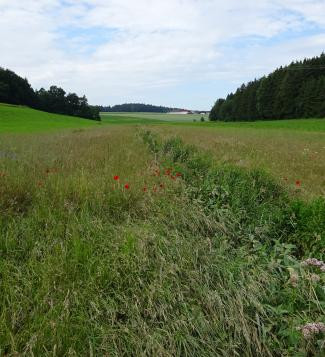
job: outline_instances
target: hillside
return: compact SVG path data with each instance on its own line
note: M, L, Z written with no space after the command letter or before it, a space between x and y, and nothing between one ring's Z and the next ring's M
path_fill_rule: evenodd
M0 133L15 132L37 132L61 129L70 128L94 127L100 125L99 123L92 120L83 119L75 117L55 114L44 112L26 107L3 104L0 103Z
M217 100L211 111L210 116L210 120L233 121L243 121L302 118L325 118L325 52L318 57L316 57L297 62L293 62L288 66L279 68L270 74L259 79L242 85L235 93L230 93L226 99L221 98Z
M167 113L171 111L176 110L176 108L172 108L161 106L152 105L139 103L127 103L118 105L110 106L103 106L99 109L103 112L135 112L139 113L143 112L152 113Z

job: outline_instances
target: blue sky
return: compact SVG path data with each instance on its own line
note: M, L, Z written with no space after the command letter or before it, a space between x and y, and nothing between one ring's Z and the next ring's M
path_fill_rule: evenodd
M194 109L210 109L216 99L225 96L245 82L269 73L277 67L295 60L318 55L325 50L325 0L273 0L230 0L226 1L212 0L54 0L0 0L0 18L1 66L11 69L30 80L33 87L38 88L56 84L68 91L86 95L92 104L111 105L126 102L140 102Z

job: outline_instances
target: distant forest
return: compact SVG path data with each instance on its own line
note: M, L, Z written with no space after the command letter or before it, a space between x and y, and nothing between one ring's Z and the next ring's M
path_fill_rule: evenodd
M105 112L142 112L161 113L166 113L177 109L175 108L171 108L146 104L136 103L125 103L125 104L110 106L102 106L100 107L100 111Z
M267 76L257 80L244 84L234 93L229 94L226 99L218 99L210 112L210 120L231 121L245 121L298 118L325 118L325 55L323 52L319 57L293 62L288 66L279 68Z
M0 102L17 105L25 105L30 107L48 112L67 115L76 116L88 119L96 120L100 120L99 112L99 108L95 106L90 106L85 96L80 97L74 93L67 94L62 88L55 86L51 86L49 90L42 89L34 91L27 79L19 76L12 71L0 67Z

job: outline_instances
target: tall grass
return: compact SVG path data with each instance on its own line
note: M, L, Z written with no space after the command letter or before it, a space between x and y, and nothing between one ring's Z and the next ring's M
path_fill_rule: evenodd
M209 152L215 161L249 170L261 168L294 195L308 200L321 196L325 197L325 136L321 125L315 125L315 132L310 131L301 123L301 130L294 130L294 125L300 121L293 121L291 130L278 127L273 122L238 123L233 127L229 126L185 127L155 126L153 130L160 133L164 136L179 136L185 143L194 145ZM274 125L274 129L268 129L267 123Z
M0 224L0 355L72 355L224 356L293 356L322 355L322 334L306 341L296 328L308 322L323 321L324 295L322 288L324 277L316 268L303 267L300 263L307 251L301 246L301 253L295 246L303 229L285 221L287 210L293 209L288 202L286 193L265 175L228 168L217 172L212 160L192 147L187 147L178 140L164 142L150 133L145 134L145 144L129 127L112 127L104 131L97 130L35 136L5 137L0 144L0 150L7 153L0 160L1 183ZM304 210L296 205L297 223L312 217L316 220L305 232L308 236L319 224L315 209ZM289 283L293 271L300 276L296 284ZM278 227L284 228L292 240L287 242ZM312 273L318 274L320 281L310 279Z

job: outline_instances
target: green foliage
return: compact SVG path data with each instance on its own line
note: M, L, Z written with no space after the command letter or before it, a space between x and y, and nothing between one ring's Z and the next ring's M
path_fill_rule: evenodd
M257 298L259 305L248 306L244 309L246 317L252 312L251 321L254 321L254 313L259 314L258 320L262 330L271 332L272 342L267 340L266 335L259 341L263 346L259 353L257 345L253 346L245 343L245 350L236 350L240 355L255 354L267 355L270 350L272 354L293 356L300 355L321 355L322 336L309 343L303 342L297 328L310 320L312 315L316 320L321 316L320 305L325 303L325 295L320 285L324 276L312 275L308 270L304 271L299 261L308 256L318 256L323 259L325 230L324 222L325 200L321 199L308 203L300 201L292 201L283 189L264 173L256 170L251 171L229 166L218 166L207 156L192 147L187 147L176 137L160 143L160 158L166 166L178 165L176 170L181 170L186 184L185 193L190 200L198 205L197 212L204 212L210 223L206 234L213 237L225 238L228 246L236 252L245 251L247 255L241 262L234 260L240 268L250 261L257 269L263 266L268 275L263 284L269 295ZM309 293L311 288L315 295L315 300ZM249 272L255 276L257 270ZM241 278L235 281L240 284ZM186 160L182 160L185 152Z
M160 153L163 158L182 165L185 180L188 185L187 193L191 199L202 204L204 209L216 220L231 219L236 231L236 239L239 244L252 237L262 243L274 243L279 240L285 243L292 243L295 247L295 254L300 258L311 255L322 257L325 243L325 200L321 198L309 203L301 201L292 201L283 189L274 180L260 170L249 170L233 166L218 166L206 155L198 151L195 147L186 145L177 136L155 146L155 153ZM145 132L147 138L152 135L149 130Z
M99 121L101 120L99 113L99 107L89 106L86 96L79 97L74 93L69 93L67 96L65 91L61 88L52 85L48 91L43 88L36 92L38 99L38 108L45 111L62 114L67 114L72 116L76 116Z
M43 88L35 92L31 87L27 80L20 77L10 70L5 70L0 67L0 103L4 103L29 106L34 108L53 113L70 115L100 121L99 107L89 106L86 96L78 97L74 92L67 95L63 89L52 85L48 91Z
M172 161L184 163L188 161L195 149L193 146L185 146L181 140L180 138L172 138L170 139L165 141L162 146L162 153L165 154L169 153L171 157Z
M17 75L14 72L7 69L6 70L0 67L0 103L5 103L19 105L27 105L32 107L37 105L37 97L35 93L31 87L28 81Z
M173 108L145 104L139 103L125 103L125 104L110 106L105 107L103 106L100 107L100 111L103 112L140 112L159 113L167 113L175 109Z
M302 203L294 208L298 224L289 224L297 236L286 237L275 229L281 228L278 212L290 211L291 203L285 192L270 178L258 171L252 171L217 165L208 154L183 144L178 138L164 140L149 131L141 133L145 144L134 133L134 128L111 126L106 129L37 135L4 136L0 142L0 150L14 150L15 157L0 157L0 355L66 356L70 355L155 356L322 356L322 333L306 341L298 328L309 322L324 322L324 276L314 268L302 266L295 245L306 222L315 219L311 227L320 227L323 203L305 210ZM178 178L164 173L166 167L181 174ZM164 187L157 192L152 189L162 183ZM126 182L130 183L130 190L123 189ZM319 281L310 279L317 273ZM113 180L114 175L119 175L119 180Z
M266 120L277 119L306 118L321 118L325 117L324 95L325 81L325 55L323 52L320 56L293 63L286 67L278 69L266 77L254 81L242 86L234 93L229 94L226 99L218 99L212 109L210 115L210 120L214 121L218 120L225 121L250 121L259 119Z
M288 241L294 243L297 247L301 256L302 255L314 256L321 259L324 258L325 250L325 199L321 198L309 203L298 201L291 203L292 220L294 225L294 230L292 234L288 236Z
M160 145L158 140L158 136L153 134L150 130L147 130L142 133L141 134L142 137L144 142L145 143L147 144L149 148L152 153L158 153L160 149Z

